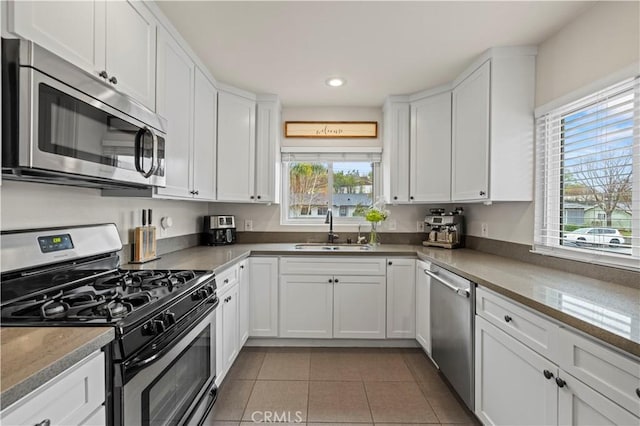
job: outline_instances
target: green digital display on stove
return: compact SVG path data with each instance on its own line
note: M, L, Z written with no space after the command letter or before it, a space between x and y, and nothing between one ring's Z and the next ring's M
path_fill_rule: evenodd
M70 234L63 234L59 235L54 235L48 236L38 237L38 241L41 251L44 253L54 252L59 251L73 249L74 247Z

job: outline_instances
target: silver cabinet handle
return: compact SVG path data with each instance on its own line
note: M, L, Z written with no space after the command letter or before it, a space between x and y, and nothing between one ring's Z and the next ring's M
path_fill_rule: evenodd
M35 426L50 426L51 422L50 419L46 419L36 424Z
M444 285L451 290L455 292L459 295L465 297L470 297L470 293L468 290L457 287L454 285L444 280L435 273L432 272L426 269L424 269L424 273L435 279Z

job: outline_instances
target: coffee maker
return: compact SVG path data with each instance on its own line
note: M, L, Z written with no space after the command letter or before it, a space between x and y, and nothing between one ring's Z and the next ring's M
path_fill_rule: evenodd
M225 245L234 244L236 241L236 233L235 216L204 216L204 222L203 243L206 245Z
M445 209L430 209L430 214L426 216L424 220L425 224L425 230L427 233L427 238L423 243L424 246L432 246L452 249L462 247L464 242L464 223L463 208L458 206L453 212L445 213Z

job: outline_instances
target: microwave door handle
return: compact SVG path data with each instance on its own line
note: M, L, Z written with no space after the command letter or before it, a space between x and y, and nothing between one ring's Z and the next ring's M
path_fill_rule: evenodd
M158 149L158 139L157 135L153 129L147 128L151 134L152 138L152 163L150 171L144 176L148 178L158 170L159 166Z
M157 156L157 136L153 130L146 126L145 126L137 132L135 140L136 170L140 173L146 178L148 178L156 171L158 167ZM145 171L143 167L142 162L144 147L142 143L142 137L147 133L151 134L152 140L152 163L149 171Z
M144 175L144 170L142 164L142 159L143 155L142 150L143 149L142 142L142 138L145 132L146 132L145 128L140 128L136 134L135 138L134 153L134 160L136 171Z

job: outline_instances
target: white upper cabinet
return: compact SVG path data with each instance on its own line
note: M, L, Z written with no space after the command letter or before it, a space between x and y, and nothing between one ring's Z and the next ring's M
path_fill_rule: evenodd
M156 42L156 23L154 17L142 2L93 0L93 1L72 2L60 1L51 2L13 1L8 3L9 18L8 23L9 31L23 38L34 42L110 84L120 91L132 97L152 110L155 110Z
M255 200L255 141L256 101L230 92L220 91L218 97L218 150L217 173L218 201L249 202Z
M192 169L193 182L191 188L191 193L195 199L208 200L212 201L216 199L216 166L217 90L200 69L196 67L195 72L194 115L194 129Z
M490 90L490 62L486 62L476 71L453 90L453 116L452 175L452 198L457 201L462 200L488 199L489 138Z
M533 196L533 119L535 80L535 62L536 48L501 48L491 49L473 66L454 83L453 96L452 137L452 201L531 201Z
M190 197L191 183L190 163L192 154L193 104L194 64L189 57L173 39L170 35L161 30L158 34L158 47L157 112L168 120L165 154L166 187L157 189L158 194L177 197Z
M280 138L282 126L281 125L281 107L278 98L275 96L259 95L257 102L256 134L255 187L255 201L266 203L279 203L280 176Z
M451 180L451 92L447 90L443 93L427 97L411 103L410 107L411 113L409 195L409 202L445 202L450 201Z
M8 20L8 31L25 39L30 40L96 76L105 69L105 1L60 2L46 1L35 2L31 1L14 1L7 2Z
M409 166L410 144L410 108L407 96L390 96L385 102L383 109L383 158L382 162L383 182L383 193L385 201L392 204L407 203L409 199Z
M109 76L107 80L119 90L129 95L149 108L153 110L155 105L156 47L156 23L154 17L142 2L128 1L106 1L106 49L106 70Z

